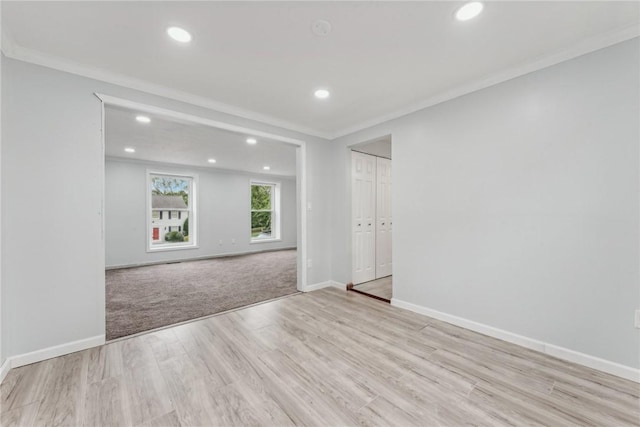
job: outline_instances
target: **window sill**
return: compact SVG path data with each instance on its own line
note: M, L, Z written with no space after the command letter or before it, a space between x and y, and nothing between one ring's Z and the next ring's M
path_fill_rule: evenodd
M194 244L195 245L170 245L172 246L164 245L160 245L156 247L147 247L146 253L150 253L157 252L171 251L182 250L195 249L199 249L199 246Z
M283 240L280 238L274 238L270 239L251 240L250 243L251 244L272 243L275 242L280 242Z

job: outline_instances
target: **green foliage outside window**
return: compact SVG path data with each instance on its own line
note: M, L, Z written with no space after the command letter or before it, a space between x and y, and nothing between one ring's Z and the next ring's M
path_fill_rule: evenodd
M181 232L177 231L171 231L165 235L165 240L171 242L181 242L185 241L184 236Z
M255 237L261 233L270 233L271 229L272 212L271 211L273 186L269 185L251 185L251 219L252 237Z

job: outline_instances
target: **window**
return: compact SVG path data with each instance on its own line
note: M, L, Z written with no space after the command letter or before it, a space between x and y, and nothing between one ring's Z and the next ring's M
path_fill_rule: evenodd
M196 248L195 198L196 176L163 174L148 172L148 195L149 199L148 206L148 251Z
M251 242L271 241L280 239L279 196L279 183L251 182Z

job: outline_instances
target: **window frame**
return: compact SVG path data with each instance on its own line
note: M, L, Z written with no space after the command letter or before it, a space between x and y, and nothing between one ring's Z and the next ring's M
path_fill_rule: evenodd
M145 236L147 253L191 249L198 249L198 223L197 219L198 215L197 211L198 195L198 175L189 173L147 169L146 174L146 208L145 212L146 216L146 229ZM152 179L157 176L184 179L190 179L188 212L189 224L189 242L157 243L153 244L153 227L154 227L152 215L152 193L151 189ZM160 210L160 220L170 215L162 215L162 210Z
M282 240L281 235L281 183L277 181L272 181L255 179L251 179L249 183L249 244L257 244L274 242L278 242ZM256 239L251 236L252 230L251 224L252 214L255 211L252 207L252 188L254 185L259 186L272 186L271 213L271 231L272 237L267 239ZM255 210L256 212L267 211L265 210Z

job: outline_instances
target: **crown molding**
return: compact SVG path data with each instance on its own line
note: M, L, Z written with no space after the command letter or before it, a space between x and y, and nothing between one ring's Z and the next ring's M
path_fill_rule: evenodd
M625 28L602 34L585 40L569 48L547 55L542 56L515 67L507 69L489 76L436 95L412 105L378 117L361 122L356 125L337 131L330 136L332 140L348 135L421 110L486 88L578 57L640 36L640 25Z
M302 126L271 116L238 107L186 92L108 71L95 67L86 66L79 63L20 46L5 32L2 32L2 52L6 57L66 72L147 93L209 109L292 131L329 140L331 139L331 134L314 129Z
M435 95L414 104L333 132L326 132L299 125L288 121L253 111L244 109L186 92L93 67L88 67L78 63L19 46L6 32L2 31L2 53L7 57L59 70L186 103L296 132L329 140L334 140L383 123L462 96L575 58L640 36L640 26L636 25L616 30L586 39L575 45L548 55L545 55L522 64L493 74L481 79Z

